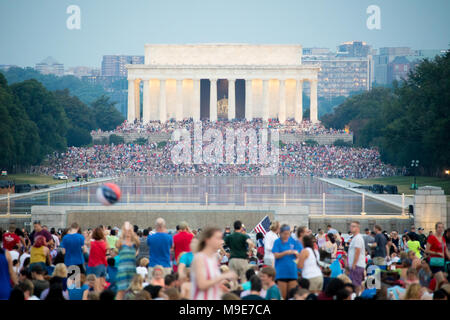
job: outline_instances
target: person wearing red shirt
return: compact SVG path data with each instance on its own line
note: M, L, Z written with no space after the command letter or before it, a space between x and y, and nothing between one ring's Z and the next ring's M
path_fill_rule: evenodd
M88 263L87 271L86 275L92 274L96 274L98 288L105 288L106 277L107 263L106 254L109 247L108 243L105 239L104 233L102 228L98 227L93 231L92 238L89 242L90 249Z
M179 232L173 236L174 249L175 261L177 261L179 256L182 252L189 252L191 251L190 246L190 244L194 236L190 231L187 222L181 222L179 226ZM174 265L174 271L176 272L177 267L178 266Z
M434 274L440 271L444 271L445 261L445 257L449 258L448 248L447 248L445 239L443 235L444 227L443 223L439 222L434 226L436 230L435 234L428 237L426 246L425 253L428 253L430 257L430 268L433 274Z
M19 236L14 233L15 229L15 225L10 225L8 229L8 232L4 233L2 239L3 247L4 249L9 251L13 250L16 245L20 246L21 240Z

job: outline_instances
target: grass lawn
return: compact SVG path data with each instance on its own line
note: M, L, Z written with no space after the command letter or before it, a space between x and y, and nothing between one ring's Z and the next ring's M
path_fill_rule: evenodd
M53 176L40 175L18 174L9 174L6 176L0 176L0 180L4 180L15 181L16 184L43 184L52 185L56 184L65 183L65 180L56 180L51 177Z
M395 176L393 177L386 177L370 179L345 179L345 180L364 185L382 184L383 185L397 185L399 194L403 193L408 194L414 194L416 190L410 190L411 185L414 181L414 176ZM427 186L435 186L443 188L446 195L450 195L450 178L441 178L422 176L418 176L417 181L418 187Z

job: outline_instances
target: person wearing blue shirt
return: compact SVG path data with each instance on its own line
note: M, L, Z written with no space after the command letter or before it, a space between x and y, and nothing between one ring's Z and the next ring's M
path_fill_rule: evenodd
M170 252L173 245L173 241L172 236L167 233L165 221L163 218L158 218L156 221L156 232L152 234L147 237L147 243L149 247L149 270L148 274L151 275L155 266L159 265L164 268L164 273L168 275L171 271L171 267Z
M107 261L108 264L107 269L107 275L106 279L110 284L109 289L114 292L118 291L117 290L116 283L116 278L118 271L117 267L116 266L116 262L115 258L108 258Z
M70 266L75 265L79 267L81 273L85 273L84 262L85 262L83 254L84 249L85 245L85 239L82 234L78 233L80 228L77 223L73 223L70 228L69 232L63 237L61 244L61 248L63 248L63 252L65 255L64 260L64 264L69 267Z
M71 279L68 280L67 288L69 295L69 299L72 300L82 300L83 294L85 290L89 289L89 285L86 282L86 277L83 273L80 276L80 285L82 285L78 288L75 282Z
M285 300L290 289L297 287L297 280L298 276L296 260L301 250L303 249L301 243L291 237L290 227L285 224L280 229L280 237L275 241L272 249L275 259L276 282L283 298Z

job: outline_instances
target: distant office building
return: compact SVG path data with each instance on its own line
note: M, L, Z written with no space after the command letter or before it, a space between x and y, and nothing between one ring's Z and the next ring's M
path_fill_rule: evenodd
M101 70L90 67L79 66L77 67L68 68L64 74L67 75L72 75L78 78L80 78L86 76L90 76L94 74L94 75L100 73L100 71Z
M345 42L338 46L338 49L337 56L350 57L366 57L372 54L372 51L371 46L367 45L367 43L360 41L348 41L350 42Z
M82 80L94 85L100 85L106 89L112 87L114 87L118 82L122 82L127 85L127 81L125 77L117 76L104 76L92 75L89 75L85 76L81 76ZM125 89L127 89L127 86L124 86Z
M379 54L374 56L374 81L379 85L389 85L395 80L399 81L403 78L406 79L410 71L425 58L430 59L434 59L436 55L443 55L447 50L434 49L428 50L414 50L409 47L384 47L379 49Z
M125 65L130 64L144 64L144 56L115 55L103 55L101 74L102 76L125 77L127 76L127 70Z
M406 57L402 56L396 56L393 61L388 64L387 79L388 83L392 83L394 80L399 81L403 79L406 79L410 70L410 62Z
M45 58L42 62L38 63L35 65L35 69L41 73L46 75L51 74L58 76L63 76L64 74L64 65L58 62L54 59L54 58L50 57Z
M329 48L303 48L303 56L307 55L308 56L326 56L330 54L331 53Z
M363 52L370 52L371 48L364 43L364 47L353 47L347 43L338 47L338 52L334 53L327 48L304 48L302 60L304 64L319 64L321 69L319 73L318 90L318 96L323 98L330 99L339 96L348 96L351 92L355 92L365 90L370 90L373 75L372 56L368 55L364 56ZM309 88L306 84L305 89L306 93L309 93ZM349 50L344 52L343 49Z
M389 56L393 57L398 56L405 56L412 55L413 53L412 49L409 47L384 47L379 49L379 54L383 56Z

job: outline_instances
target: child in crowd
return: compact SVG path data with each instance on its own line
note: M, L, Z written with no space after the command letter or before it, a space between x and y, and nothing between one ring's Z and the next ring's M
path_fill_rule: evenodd
M281 300L281 294L275 282L275 277L276 273L274 268L269 266L270 267L265 267L261 270L260 275L263 285L266 289L266 300Z

